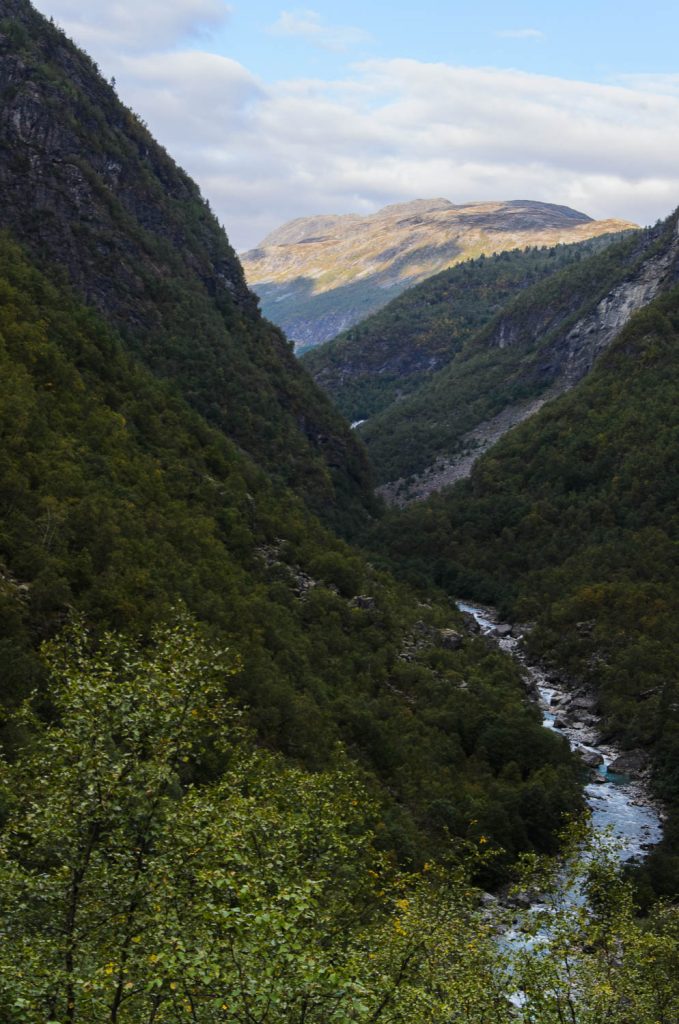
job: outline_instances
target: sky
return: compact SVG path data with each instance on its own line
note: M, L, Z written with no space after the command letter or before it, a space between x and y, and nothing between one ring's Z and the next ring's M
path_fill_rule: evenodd
M679 202L679 3L598 0L540 3L378 0L309 1L309 5L263 0L34 0L38 9L61 25L98 63L106 78L115 78L118 95L147 122L155 136L197 181L239 251L254 247L272 230L294 217L325 213L371 213L388 203L441 196L454 202L529 199L566 204L597 218L619 217L645 225L669 214Z

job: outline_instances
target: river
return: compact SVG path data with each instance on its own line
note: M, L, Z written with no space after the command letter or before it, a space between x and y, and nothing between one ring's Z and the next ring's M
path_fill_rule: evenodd
M593 762L601 758L601 764L591 768L591 781L585 787L586 800L591 811L593 827L597 830L609 829L620 840L620 860L640 859L662 839L662 818L660 810L650 797L644 778L610 772L609 767L622 752L614 746L602 743L599 738L599 721L594 712L594 700L574 697L573 693L549 680L541 668L530 663L524 656L519 638L513 635L498 637L493 634L499 623L492 609L458 601L458 608L474 618L484 635L493 635L498 647L514 657L520 664L543 715L543 723L546 728L557 730L569 741L572 749L582 751ZM573 705L583 705L579 721Z

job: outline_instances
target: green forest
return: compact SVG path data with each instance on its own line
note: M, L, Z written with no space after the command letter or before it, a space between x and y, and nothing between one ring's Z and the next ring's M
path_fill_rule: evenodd
M418 579L429 574L447 591L497 603L513 620L537 622L529 642L535 654L590 684L598 695L608 731L632 748L640 746L654 750L656 791L671 808L664 846L649 859L647 871L660 892L675 893L679 876L677 773L679 754L678 649L674 615L677 599L679 539L679 484L676 471L679 430L676 397L679 350L679 292L675 289L637 313L591 374L576 390L545 407L539 414L507 435L477 463L469 481L385 520L378 529L380 547L386 544L402 572Z
M401 401L393 402L359 429L367 446L378 481L384 482L423 472L439 455L458 452L464 434L513 404L546 395L558 379L562 370L559 348L571 328L619 283L625 281L641 263L666 250L675 230L673 218L653 229L627 235L585 259L579 245L532 255L544 278L533 287L521 290L480 330L464 335L460 347L453 343L452 358L444 367L423 380L415 390ZM417 322L402 343L419 342L419 326ZM504 266L504 255L485 262L497 268ZM517 254L513 257L519 270L528 258ZM435 288L435 284L426 281L419 289ZM480 295L483 310L489 307ZM552 261L556 272L548 273Z
M275 484L219 432L206 425L168 386L157 382L125 352L112 330L30 267L15 246L5 240L1 252L3 301L0 313L4 390L2 406L2 603L5 700L15 704L42 680L35 644L53 634L76 608L94 624L145 633L180 601L218 634L232 637L244 666L234 685L262 742L314 768L322 767L339 741L360 761L385 803L389 840L406 860L422 863L451 831L465 835L472 819L511 855L520 848L549 849L562 811L578 806L577 776L565 747L543 734L537 713L526 703L517 670L482 643L469 639L455 651L444 648L439 631L460 622L448 600L430 600L395 582L325 530L292 493ZM516 732L526 734L519 775L503 775L507 746ZM365 609L353 599L368 594Z
M441 590L412 591L329 534L291 493L273 485L244 456L124 352L113 331L33 268L7 239L2 250L3 379L12 382L3 405L3 663L7 666L0 801L1 982L4 1019L13 1024L53 1021L255 1021L445 1021L462 1005L468 1021L515 1020L510 1000L518 967L509 963L476 889L513 879L519 853L556 853L565 812L580 807L579 774L563 742L546 731L524 695L516 667L482 639L468 638ZM660 910L650 932L635 919L629 890L616 881L616 897L588 924L570 914L545 955L520 958L527 1020L558 1021L565 1001L592 999L624 1021L632 976L640 1020L671 1019L678 996L670 983L677 947L674 913ZM611 974L612 943L624 937L626 958ZM593 956L579 953L584 927L595 929ZM453 651L440 641L452 621L462 641ZM565 984L544 998L544 974ZM603 850L596 864L617 878Z
M372 418L410 395L457 357L468 341L477 334L520 294L534 288L540 281L584 260L621 239L619 235L610 235L580 243L540 249L510 250L487 258L483 256L452 267L409 289L378 312L368 317L333 340L304 353L301 362L350 422Z

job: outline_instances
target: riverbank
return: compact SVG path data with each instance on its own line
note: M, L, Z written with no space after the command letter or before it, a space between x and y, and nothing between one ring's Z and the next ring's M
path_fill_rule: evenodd
M521 665L528 693L541 709L544 726L561 734L583 761L583 767L590 772L590 780L585 787L585 798L591 814L592 825L596 831L610 831L620 843L620 858L622 862L639 861L661 841L663 832L663 810L649 793L647 762L639 751L631 757L613 744L603 740L595 695L573 686L543 667L528 660L522 645L523 627L499 622L493 608L458 601L458 608L472 619L481 634L487 636Z

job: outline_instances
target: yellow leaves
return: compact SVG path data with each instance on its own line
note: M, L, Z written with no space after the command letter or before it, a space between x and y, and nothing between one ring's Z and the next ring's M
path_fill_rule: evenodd
M115 963L111 962L106 965L105 964L104 973L109 976L114 973L116 967Z
M149 956L149 963L154 964L158 961L159 958L157 954L154 953Z
M395 905L400 909L404 911L407 911L409 907L409 900L404 898L395 901Z

